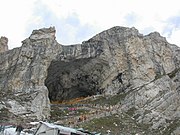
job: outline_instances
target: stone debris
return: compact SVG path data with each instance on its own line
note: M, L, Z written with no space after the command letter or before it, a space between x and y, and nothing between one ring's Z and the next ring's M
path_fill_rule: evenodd
M24 40L21 47L9 50L7 46L8 39L1 36L0 43L0 113L1 121L7 121L16 123L17 118L24 121L33 120L45 120L50 118L50 102L62 102L81 97L86 97L96 95L114 95L123 93L127 96L121 102L121 110L128 113L139 123L151 126L147 127L152 130L160 130L176 134L179 131L180 105L179 95L180 91L180 49L178 46L168 43L165 38L161 36L158 32L153 32L145 36L139 33L137 29L133 28L115 26L98 34L81 44L65 46L58 43L55 36L56 31L54 27L40 29L33 31L29 38Z

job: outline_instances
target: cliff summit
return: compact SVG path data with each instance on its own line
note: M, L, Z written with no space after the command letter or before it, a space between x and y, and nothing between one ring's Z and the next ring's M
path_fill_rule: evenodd
M1 37L0 42L0 102L0 107L1 113L6 110L12 115L3 116L2 120L9 121L13 118L19 117L23 119L40 119L38 120L48 119L50 115L50 102L59 102L82 97L86 97L94 95L115 95L123 93L127 96L121 102L121 110L127 112L133 109L132 115L137 123L149 125L148 129L155 130L161 128L165 130L175 121L177 126L170 132L175 133L180 130L180 125L178 125L180 117L180 102L179 98L180 86L180 48L167 42L166 39L156 32L151 33L145 36L139 33L137 29L133 28L122 27L116 26L100 33L88 40L76 45L63 46L56 41L55 34L56 31L54 27L40 29L33 31L29 38L24 40L21 47L12 50L8 50L7 45L7 38Z

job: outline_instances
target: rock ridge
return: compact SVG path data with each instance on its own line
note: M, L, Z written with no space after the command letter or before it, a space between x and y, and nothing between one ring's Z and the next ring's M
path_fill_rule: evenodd
M65 46L58 43L55 36L56 31L54 27L40 29L33 31L29 38L24 40L21 47L7 51L4 53L0 53L0 80L0 93L5 96L1 97L0 109L6 109L11 113L21 117L23 119L47 119L50 114L50 101L62 101L80 97L84 97L99 94L109 95L126 93L127 95L122 103L122 108L125 112L135 107L133 117L136 116L136 122L153 125L149 127L153 130L163 127L165 129L171 124L166 121L179 119L180 115L179 97L180 87L180 48L167 42L165 38L161 36L157 31L144 36L134 27L131 28L116 26L98 34L81 44Z

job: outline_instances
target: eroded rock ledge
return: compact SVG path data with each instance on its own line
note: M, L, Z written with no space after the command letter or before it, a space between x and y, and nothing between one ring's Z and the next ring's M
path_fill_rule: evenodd
M157 128L162 125L165 119L176 119L180 117L180 108L178 92L180 91L180 77L179 72L180 64L180 48L175 45L169 44L159 33L155 32L145 36L139 33L137 29L117 26L102 32L96 35L87 41L82 42L82 44L64 46L58 43L55 38L55 28L51 27L33 31L29 38L22 41L22 46L18 48L0 53L0 92L2 96L0 103L0 109L6 109L10 112L24 119L28 118L39 119L45 119L49 117L50 112L49 99L52 101L61 101L79 97L84 97L99 94L115 94L123 92L128 93L121 107L126 111L134 107L136 108L137 120L139 122L143 122L148 124L154 122L153 128ZM148 114L143 114L143 109L150 110ZM174 107L174 112L170 111ZM160 118L157 120L154 118L156 117Z

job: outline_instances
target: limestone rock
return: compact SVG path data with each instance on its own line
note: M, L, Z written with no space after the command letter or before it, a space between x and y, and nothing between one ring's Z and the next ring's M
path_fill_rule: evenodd
M173 122L178 125L180 115L179 93L180 89L180 48L175 45L169 44L157 31L144 36L139 33L137 29L133 28L121 27L117 26L100 33L88 40L76 45L63 46L55 40L55 28L51 27L33 31L29 38L24 40L21 47L0 54L0 81L1 102L5 104L0 104L0 108L6 108L10 112L23 118L44 119L49 118L50 106L50 101L62 101L80 97L84 97L99 94L115 94L124 92L126 96L122 103L122 110L125 111L133 110L133 116L138 123L147 124L151 130L157 130L161 128L165 131L171 127ZM176 133L179 129L177 125L172 132Z
M45 28L38 30L33 30L32 34L31 35L29 38L30 40L35 41L43 39L50 39L48 38L53 39L55 39L55 31L56 33L55 27L51 27L49 28Z
M1 37L0 40L0 53L7 51L8 51L8 38L4 37Z
M3 54L0 54L0 62L3 66L0 67L0 92L4 95L1 99L5 102L10 99L12 104L8 104L11 106L9 110L15 114L24 117L30 117L34 119L39 119L48 118L50 111L50 104L48 96L48 90L44 85L44 81L46 77L48 67L55 54L54 52L57 51L60 46L56 43L55 38L53 35L55 31L54 27L47 29L40 29L38 33L38 31L34 31L30 37L32 37L23 41L22 47L11 50ZM12 107L12 106L20 104L19 108L21 108L20 110L16 110L16 107Z

